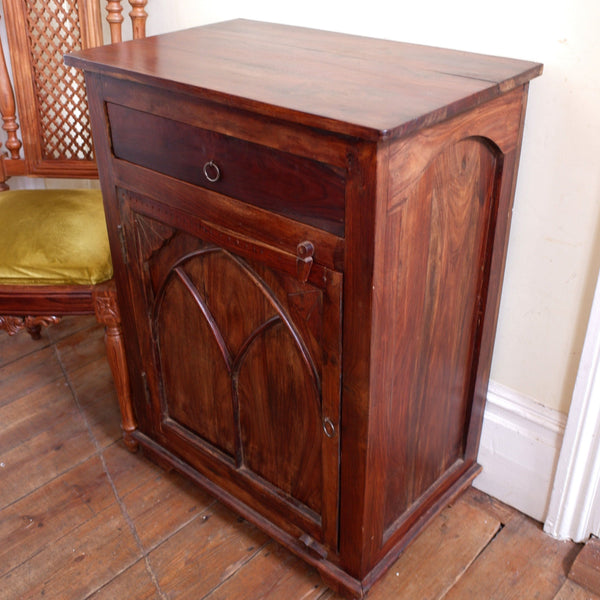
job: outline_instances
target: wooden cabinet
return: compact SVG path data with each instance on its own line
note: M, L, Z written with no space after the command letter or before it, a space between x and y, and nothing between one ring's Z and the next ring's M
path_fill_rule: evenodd
M430 519L480 472L476 459L491 359L529 79L540 74L542 65L255 22L233 21L81 53L66 60L85 70L114 265L124 323L137 429L125 434L156 459L183 472L316 567L330 585L350 596L361 597Z

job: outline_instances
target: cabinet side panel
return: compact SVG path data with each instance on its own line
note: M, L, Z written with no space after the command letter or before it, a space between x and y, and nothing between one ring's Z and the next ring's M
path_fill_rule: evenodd
M418 180L404 192L404 197L388 214L385 227L386 251L384 263L384 313L390 321L383 369L388 449L387 483L385 493L384 528L388 529L411 508L413 504L464 457L477 359L478 328L485 282L483 269L492 214L497 162L493 147L479 138L467 138L446 147L432 159Z

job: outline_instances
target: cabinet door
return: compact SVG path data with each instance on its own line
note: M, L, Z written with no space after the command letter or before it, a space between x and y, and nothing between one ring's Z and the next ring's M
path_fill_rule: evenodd
M204 475L272 520L298 534L298 527L309 545L318 540L333 549L337 543L337 505L339 470L340 333L341 275L315 264L309 271L300 258L266 247L204 223L190 233L161 222L141 198L123 193L123 223L130 264L130 285L144 372L151 405L146 433ZM149 410L138 402L137 410Z

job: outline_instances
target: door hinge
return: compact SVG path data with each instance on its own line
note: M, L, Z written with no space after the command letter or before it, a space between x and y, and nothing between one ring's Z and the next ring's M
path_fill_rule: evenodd
M117 225L117 230L120 243L122 258L125 265L129 264L128 263L128 257L127 250L124 233L122 225Z
M151 405L151 396L147 378L147 375L145 371L142 371L141 374L145 399L147 405Z

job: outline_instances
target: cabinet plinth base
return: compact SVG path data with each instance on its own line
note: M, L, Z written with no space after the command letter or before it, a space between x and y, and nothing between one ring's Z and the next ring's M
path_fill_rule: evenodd
M202 489L216 498L226 506L257 527L316 569L325 584L331 589L349 599L362 599L372 587L385 573L402 552L433 519L450 503L468 488L481 470L480 465L475 464L465 472L431 504L430 508L417 520L364 578L360 580L347 573L338 565L326 558L321 558L310 552L302 542L271 522L258 512L212 482L192 467L168 451L138 430L132 434L145 456L167 471L174 470L192 480Z

